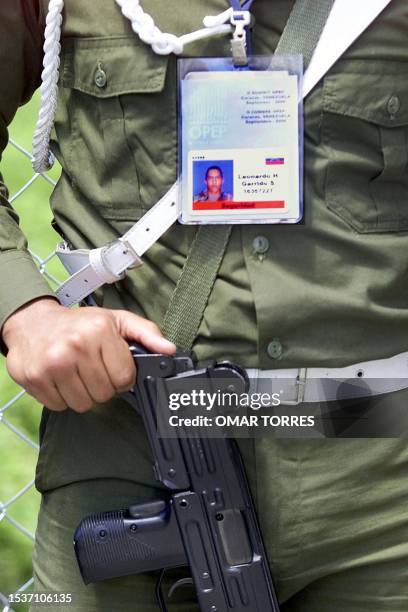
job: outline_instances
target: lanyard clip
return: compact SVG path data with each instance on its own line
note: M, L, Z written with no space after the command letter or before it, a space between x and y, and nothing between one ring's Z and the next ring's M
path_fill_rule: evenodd
M236 66L244 66L248 65L247 48L247 27L251 21L251 16L249 11L233 11L230 20L231 24L235 27L231 43L231 48L234 64Z

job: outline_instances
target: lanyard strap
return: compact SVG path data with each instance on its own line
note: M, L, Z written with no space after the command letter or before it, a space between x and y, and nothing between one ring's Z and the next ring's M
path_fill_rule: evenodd
M241 4L240 0L229 0L230 4L234 11L250 10L254 0L246 0Z

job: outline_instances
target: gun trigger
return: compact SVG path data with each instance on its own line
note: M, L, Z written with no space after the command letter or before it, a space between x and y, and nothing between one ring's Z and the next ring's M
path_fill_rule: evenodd
M182 587L180 586L194 585L193 580L190 576L186 578L180 579L173 584L170 588L168 592L168 596L169 598L173 595L177 588Z

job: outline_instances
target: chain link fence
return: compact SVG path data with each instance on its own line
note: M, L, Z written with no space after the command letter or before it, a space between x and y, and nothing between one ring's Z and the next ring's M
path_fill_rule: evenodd
M34 470L38 452L37 433L41 407L8 377L5 366L5 359L1 356L0 367L0 611L5 612L22 612L28 610L28 604L10 604L10 594L29 592L32 585L31 555L40 496L34 489ZM58 236L49 228L50 215L48 201L58 174L58 168L45 175L35 174L31 168L31 155L28 150L39 99L35 98L30 104L19 112L10 129L11 138L2 162L2 170L11 195L10 200L20 217L23 231L28 235L30 251L40 270L53 288L57 288L64 275L52 251Z

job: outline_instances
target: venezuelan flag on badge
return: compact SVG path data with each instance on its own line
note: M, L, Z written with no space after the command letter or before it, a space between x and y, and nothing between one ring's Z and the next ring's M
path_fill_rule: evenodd
M285 163L285 159L283 157L279 157L277 158L266 158L265 160L265 164L268 165L282 165Z

